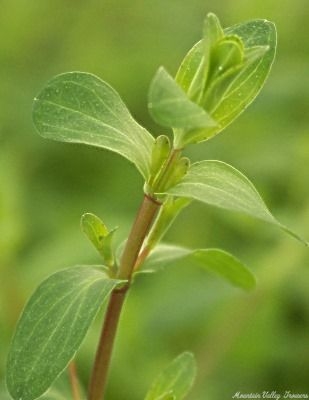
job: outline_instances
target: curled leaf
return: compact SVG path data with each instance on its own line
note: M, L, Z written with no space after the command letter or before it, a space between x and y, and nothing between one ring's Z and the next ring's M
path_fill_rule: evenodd
M114 265L114 257L112 247L112 242L113 236L117 228L116 228L111 231L109 231L101 219L94 214L90 213L85 213L81 218L81 227L83 231L98 251L102 257L105 265L111 267Z

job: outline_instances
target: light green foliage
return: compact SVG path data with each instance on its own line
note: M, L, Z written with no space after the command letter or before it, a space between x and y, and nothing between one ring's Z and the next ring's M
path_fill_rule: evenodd
M180 148L187 144L206 140L218 133L237 117L252 101L260 91L270 70L274 58L276 46L276 31L273 23L263 20L256 20L234 26L225 30L223 35L217 19L213 14L209 14L205 22L204 38L191 49L184 59L176 75L176 81L188 96L192 100L205 109L217 123L217 127L213 128L206 126L202 129L175 131L175 145Z
M116 91L106 83L95 76L91 74L80 72L72 72L55 76L35 99L33 110L33 119L39 133L44 137L60 141L85 144L105 148L120 154L136 165L138 169L146 180L149 175L149 168L151 149L154 138L133 119L127 108Z
M159 135L161 136L157 137L154 143L152 151L151 162L151 166L150 171L153 178L159 173L162 167L168 158L171 149L170 142L168 137L164 135Z
M167 191L172 195L187 197L226 209L242 212L271 223L277 223L267 208L265 204L251 182L241 173L233 167L223 162L214 160L208 160L192 164L186 176L175 186Z
M180 196L197 200L219 207L244 213L272 224L276 225L297 239L307 245L307 242L284 226L273 217L259 194L251 182L241 173L230 165L220 161L207 160L199 162L193 164L184 178L175 186L167 191L171 195Z
M264 20L251 21L223 30L217 17L209 13L205 20L203 38L186 54L174 80L163 67L159 68L150 86L148 108L154 120L163 126L173 128L174 138L173 145L167 136L161 135L156 139L135 121L117 93L107 83L88 73L74 72L58 75L48 83L34 101L33 120L40 134L44 137L65 142L86 144L110 150L123 156L135 165L145 179L145 199L157 208L152 217L143 208L143 216L149 217L149 225L143 226L144 221L139 214L131 231L141 235L136 242L130 238L135 247L132 257L132 271L139 272L155 271L168 264L183 260L189 267L193 264L215 273L235 286L248 290L255 288L255 278L245 265L228 252L214 248L193 250L177 246L158 244L181 210L194 199L211 205L240 212L278 226L296 238L302 240L273 217L254 186L244 175L228 164L218 161L201 161L190 166L190 160L182 155L182 151L189 144L208 140L227 126L251 103L261 89L270 70L274 58L276 45L276 32L273 24ZM63 400L57 391L46 392L76 353L103 301L121 281L108 278L115 276L117 272L112 244L114 230L110 231L95 214L85 213L81 220L81 228L102 256L104 267L82 266L58 272L43 282L30 299L19 322L9 355L7 381L9 390L15 400L33 400L44 394L46 400ZM150 388L145 400L182 400L191 387L196 373L195 361L191 353L182 353L162 372ZM161 209L156 215L161 201Z
M102 304L111 291L120 282L108 278L104 272L99 268L88 266L79 266L55 273L44 281L33 294L25 308L17 327L8 359L7 376L7 386L14 400L32 400L37 398L45 392L74 356L81 344L90 326Z
M178 246L162 244L159 244L155 249L148 259L144 267L145 271L154 271L170 264L183 260L187 263L189 268L193 265L197 265L204 269L215 273L235 286L246 290L250 290L254 288L256 284L255 278L251 271L239 260L228 252L218 249L199 249L193 250Z
M113 267L114 263L114 257L112 247L112 240L114 233L116 229L109 231L101 219L95 215L91 213L85 213L81 219L81 227L83 231L101 255L103 259L104 265L109 267Z
M63 394L55 390L51 390L46 394L44 396L40 397L40 399L45 400L68 400L68 398Z
M149 179L145 184L144 189L146 193L151 193L155 184L161 176L162 171L163 171L165 166L168 161L171 151L171 146L170 141L168 137L164 135L161 135L156 138L152 148L150 170L150 175Z
M168 365L153 383L145 399L146 400L179 400L183 399L190 389L196 376L196 365L194 357L191 353L186 352L178 356L170 365Z
M190 200L186 198L180 198L175 198L171 196L167 198L162 206L158 217L150 232L146 241L147 244L151 249L155 247L156 244L160 242L164 235L178 215L182 209L189 205Z
M157 72L151 84L149 92L149 100L148 107L151 114L155 121L164 126L188 130L201 127L215 128L217 124L203 108L191 101L181 88L162 66Z

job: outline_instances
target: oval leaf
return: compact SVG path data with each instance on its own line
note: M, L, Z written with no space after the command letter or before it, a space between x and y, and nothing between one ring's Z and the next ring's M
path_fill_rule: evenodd
M298 240L307 245L309 244L275 219L270 212L259 194L251 182L240 172L233 167L221 161L209 160L192 164L187 174L177 185L167 190L168 194L194 199L219 207L244 213L280 227L282 229Z
M79 266L55 273L48 278L39 286L30 299L24 310L18 325L12 344L8 359L7 374L7 385L10 393L15 400L32 400L37 398L47 391L50 386L57 377L65 368L73 357L80 346L90 326L103 302L119 281L110 279L98 268L91 266Z
M183 399L190 389L194 381L196 374L196 363L193 354L188 352L184 352L175 359L163 371L156 379L153 383L145 399L146 400L179 400Z
M231 254L225 251L218 249L199 249L193 250L178 246L162 244L156 247L145 263L145 271L150 270L155 270L177 261L184 260L191 263L197 264L201 267L207 270L215 273L235 286L247 290L252 290L256 285L256 281L254 276L250 270L239 260ZM141 271L143 273L143 267Z
M158 123L164 126L169 127L185 129L190 129L206 127L214 127L218 125L205 110L190 100L187 95L163 67L160 67L155 76L151 84L149 92L149 99L148 108L154 120Z
M191 198L213 205L223 208L245 213L268 222L277 223L267 208L265 204L251 182L241 173L233 167L223 162L214 160L206 160L193 164L184 178L175 186L167 191L174 195Z
M33 110L33 120L38 131L43 137L60 141L85 144L105 148L120 154L136 165L137 168L146 179L148 179L151 150L154 139L149 133L134 120L118 94L111 86L92 74L80 72L71 72L55 76L46 86L35 99Z

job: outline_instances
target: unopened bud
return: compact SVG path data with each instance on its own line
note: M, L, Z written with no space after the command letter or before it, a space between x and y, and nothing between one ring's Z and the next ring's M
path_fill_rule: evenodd
M189 158L185 157L181 157L175 164L169 175L165 185L164 190L166 190L173 186L174 186L184 177L188 170L190 166L190 162Z

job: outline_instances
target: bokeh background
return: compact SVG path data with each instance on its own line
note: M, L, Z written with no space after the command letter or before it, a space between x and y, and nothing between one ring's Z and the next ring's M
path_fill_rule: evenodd
M67 266L84 263L99 263L99 258L79 229L79 218L84 211L93 212L101 216L109 227L119 226L117 239L120 243L125 238L141 198L143 182L134 167L116 155L97 149L45 141L37 135L31 121L32 99L49 78L61 72L77 70L92 72L110 83L120 94L137 120L156 135L163 132L151 120L147 112L147 90L151 79L159 65L164 65L173 75L185 53L200 38L203 18L208 11L216 12L225 26L256 18L266 18L276 22L279 37L277 57L270 76L261 94L245 113L221 134L209 142L190 148L187 153L192 160L219 159L230 163L250 177L278 219L309 239L309 131L309 40L309 9L307 0L219 1L202 0L88 1L56 0L50 1L2 0L0 18L0 378L3 382L6 355L17 319L26 300L39 282L50 273ZM108 400L141 400L151 382L164 365L182 351L189 350L196 354L199 370L195 386L188 398L194 400L228 400L238 391L245 393L267 391L309 393L309 270L307 249L277 229L243 216L195 203L183 212L167 235L166 241L190 247L222 247L233 253L250 266L259 281L257 290L249 294L243 293L187 264L174 265L159 274L140 277L131 291L121 323L107 395ZM91 330L77 358L81 379L86 384L99 330L100 320Z

